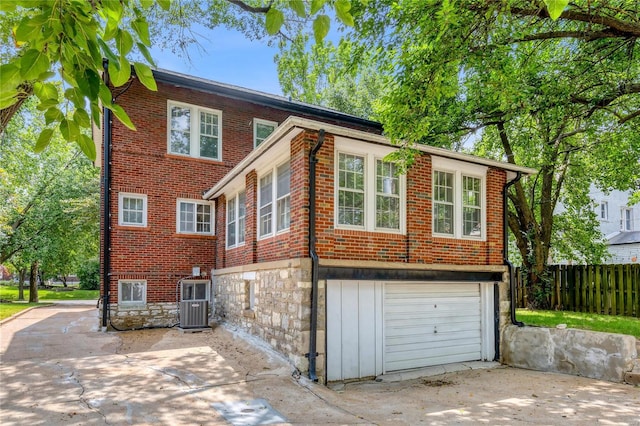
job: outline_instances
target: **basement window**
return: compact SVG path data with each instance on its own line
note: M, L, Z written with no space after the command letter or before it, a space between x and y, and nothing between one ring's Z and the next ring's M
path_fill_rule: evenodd
M146 304L146 292L147 284L146 280L118 280L118 303L124 305L141 305Z

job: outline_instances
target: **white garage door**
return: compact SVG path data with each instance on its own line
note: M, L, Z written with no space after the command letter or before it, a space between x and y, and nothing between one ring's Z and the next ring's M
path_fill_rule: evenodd
M479 284L457 283L428 284L422 283L386 283L384 299L384 372L482 359L482 337L481 294Z
M494 338L493 283L427 282L399 282L328 280L326 305L327 379L331 381L370 377L392 371L474 360L492 360L494 356Z

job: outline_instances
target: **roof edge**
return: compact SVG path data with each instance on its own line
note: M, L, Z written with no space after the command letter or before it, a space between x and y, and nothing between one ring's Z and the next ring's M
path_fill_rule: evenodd
M302 102L288 99L284 97L224 83L192 76L162 69L153 69L155 79L160 82L190 89L217 94L227 97L267 106L285 109L300 114L308 114L374 129L381 132L383 128L381 123L331 109Z
M253 151L239 163L215 185L203 193L203 199L210 199L218 196L223 192L223 188L280 140L298 129L297 135L304 130L311 130L318 131L322 128L328 133L376 144L399 148L399 146L390 142L388 138L384 136L322 122L294 116L290 116L282 123L276 129L257 149ZM416 149L427 154L501 169L512 172L519 172L526 175L538 173L536 169L526 167L456 152L441 148L422 145L417 145Z

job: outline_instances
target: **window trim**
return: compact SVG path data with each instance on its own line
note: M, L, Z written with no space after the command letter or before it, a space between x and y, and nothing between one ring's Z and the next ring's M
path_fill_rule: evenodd
M487 241L487 173L488 167L435 156L432 156L432 168L431 173L432 183L431 187L432 215L431 225L432 235L439 238L449 238L466 240ZM433 178L435 172L443 172L453 174L453 188L454 192L453 197L453 234L439 233L435 233L435 217L433 210L435 187L434 189L435 181ZM479 236L468 235L464 235L463 194L463 177L468 177L480 179L480 189L481 193L480 198L481 203L480 207L481 215L480 219L481 227L481 232Z
M183 198L176 198L176 233L183 235L193 235L210 236L215 235L215 207L213 202L206 201L202 200ZM197 230L192 232L180 230L180 207L181 203L185 203L194 204L194 206L201 205L206 205L210 206L210 232L198 232ZM197 225L197 219L196 217L194 225ZM197 229L197 226L194 226L194 229Z
M148 209L147 195L145 194L124 192L118 192L118 225L121 226L142 228L147 227ZM143 201L142 218L142 223L124 222L124 198L140 199Z
M289 221L289 226L278 231L278 213L277 209L279 200L287 197L291 198L291 185L289 188L289 194L278 198L277 189L277 178L278 180L277 169L290 161L289 157L286 160L276 163L276 165L260 173L257 180L258 184L256 214L257 241L266 239L289 232L291 227L291 221ZM266 175L271 175L271 233L262 234L261 218L262 200L262 186L261 181ZM289 214L291 214L291 205L289 200ZM290 169L290 186L291 184L291 167Z
M230 249L244 246L246 242L246 220L247 216L246 201L246 190L242 189L234 194L233 196L227 199L226 224L226 248ZM228 231L230 222L229 219L229 211L228 207L230 201L233 201L235 210L234 221L235 233L236 237L233 245L229 245L229 235ZM240 220L243 217L245 221L245 233L243 241L239 241ZM240 216L240 196L243 192L245 195L245 207L244 216Z
M634 227L633 219L633 208L624 206L626 207L621 207L620 229L624 232L628 232L632 231ZM627 221L627 213L629 217ZM627 222L629 226L627 228Z
M272 132L276 130L278 126L278 122L274 121L257 118L253 118L253 145L254 149L258 147L262 142L268 138L268 136L259 143L257 143L257 128L259 124L268 125L272 125L274 128Z
M377 210L376 199L377 191L376 182L377 160L384 160L385 156L395 151L396 149L353 140L341 137L336 137L334 151L334 229L353 230L368 232L376 232L406 235L406 203L407 197L406 174L399 174L399 229L378 227L376 223ZM364 225L348 225L339 223L339 158L340 154L350 155L364 158Z
M222 161L222 151L223 143L222 135L223 131L222 120L222 111L197 105L171 100L167 100L167 154L190 158L195 158L213 161ZM171 108L174 106L191 109L190 130L190 154L185 154L171 151ZM217 116L218 120L218 141L217 158L207 157L200 155L200 145L199 141L200 131L200 112L210 113ZM191 131L195 128L198 131Z
M604 200L600 202L599 209L600 209L599 216L600 220L604 221L608 221L609 219L609 210L608 201Z
M118 281L118 304L126 306L141 306L147 304L147 288L148 290L147 280L133 279L122 279ZM123 284L128 284L131 283L143 283L143 292L141 301L126 301L122 300L123 291L122 288Z

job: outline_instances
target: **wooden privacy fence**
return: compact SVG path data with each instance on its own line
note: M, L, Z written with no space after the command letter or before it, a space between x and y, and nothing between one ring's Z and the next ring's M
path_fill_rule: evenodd
M558 310L593 313L607 315L619 315L640 317L640 264L619 264L617 265L553 265L549 266L551 274L550 292L547 297L551 307ZM517 290L516 301L518 307L526 307L530 297L527 293L524 282L526 277L518 267L516 273L516 283Z

